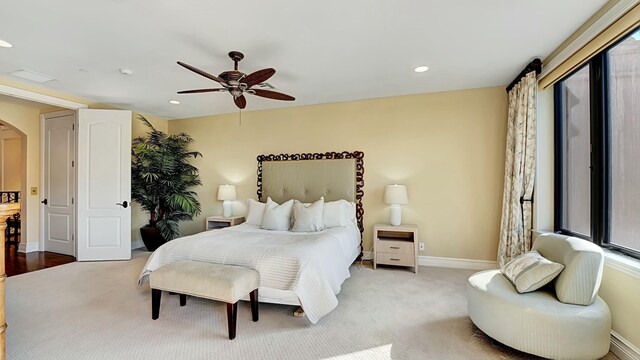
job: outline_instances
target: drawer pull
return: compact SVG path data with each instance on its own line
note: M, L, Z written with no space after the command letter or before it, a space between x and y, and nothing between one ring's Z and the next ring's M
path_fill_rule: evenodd
M394 249L400 249L400 247L392 246L389 248Z
M390 258L390 260L395 261L400 261L400 259Z

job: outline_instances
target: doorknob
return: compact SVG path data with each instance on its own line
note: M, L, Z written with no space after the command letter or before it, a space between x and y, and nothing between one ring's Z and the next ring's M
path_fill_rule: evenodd
M128 203L127 201L123 201L122 203L117 203L115 204L124 207L122 208L127 208L129 204Z
M46 206L48 203L48 201L46 198L42 201L40 202Z

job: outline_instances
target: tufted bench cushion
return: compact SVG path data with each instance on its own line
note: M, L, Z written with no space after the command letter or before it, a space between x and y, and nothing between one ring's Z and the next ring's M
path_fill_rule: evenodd
M150 286L152 290L152 318L157 320L159 313L161 290L179 293L181 297L180 302L183 307L186 303L186 295L215 300L227 303L229 334L230 339L235 338L235 328L237 309L237 302L243 297L250 293L253 321L258 321L258 290L260 279L259 274L254 270L242 267L186 260L166 265L150 273Z
M259 286L259 274L254 270L242 267L216 264L188 260L171 263L153 271L150 275L150 285L151 289L157 289L230 303L235 303Z

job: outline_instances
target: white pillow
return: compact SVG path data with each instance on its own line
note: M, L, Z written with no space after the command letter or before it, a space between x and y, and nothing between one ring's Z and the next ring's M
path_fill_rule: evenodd
M535 291L553 280L563 270L565 266L561 264L553 262L545 258L536 251L531 251L521 255L504 265L500 270L513 284L519 293L523 293Z
M324 205L323 214L324 224L326 228L330 228L343 226L347 226L355 221L355 204L344 200L337 200L339 201L326 202Z
M258 226L262 224L263 217L266 205L265 203L262 203L252 199L248 199L247 204L248 202L248 211L246 217L245 223Z
M324 203L324 199L322 196L319 200L311 204L304 204L297 200L294 200L293 209L293 214L294 224L290 231L297 232L316 232L324 229L323 213Z
M272 230L277 230L288 231L291 224L291 217L293 205L293 200L290 200L280 205L275 202L268 196L261 225L261 229Z

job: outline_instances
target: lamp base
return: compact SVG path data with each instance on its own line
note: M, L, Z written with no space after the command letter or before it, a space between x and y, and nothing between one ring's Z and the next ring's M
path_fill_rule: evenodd
M231 217L232 215L232 201L230 200L224 200L223 203L223 216L227 218Z
M401 206L397 204L392 204L390 210L390 224L394 226L398 226L401 225Z

